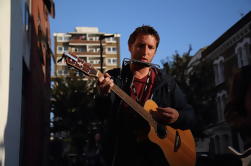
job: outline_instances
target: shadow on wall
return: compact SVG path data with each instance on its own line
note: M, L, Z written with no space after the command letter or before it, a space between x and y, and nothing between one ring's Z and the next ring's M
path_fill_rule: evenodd
M4 148L4 146L3 142L0 142L0 152L2 152ZM2 166L2 158L0 158L0 166ZM2 154L1 153L1 155L2 155Z
M49 45L45 43L50 39L45 34L49 32L44 30L42 25L37 18L31 17L30 20L29 32L31 36L30 65L30 70L27 69L25 65L19 49L12 49L15 48L19 48L23 41L16 36L22 37L16 27L11 26L11 48L10 56L11 54L10 67L9 94L8 112L4 135L4 141L5 159L1 162L7 165L20 165L31 166L35 165L37 166L46 165L47 157L47 152L49 136L49 88L50 90L49 77L50 59L47 51ZM34 30L38 27L38 33ZM39 10L37 10L38 14Z

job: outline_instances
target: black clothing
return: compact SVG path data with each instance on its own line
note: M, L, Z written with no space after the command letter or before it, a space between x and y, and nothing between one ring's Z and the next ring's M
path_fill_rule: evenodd
M137 141L137 137L139 133L147 135L149 128L148 123L133 110L129 109L125 109L123 101L118 97L112 93L110 94L111 104L111 109L110 116L111 120L110 127L111 130L108 130L107 133L113 133L106 139L111 142L104 143L104 150L109 150L104 153L108 155L112 153L111 151L116 154L115 157L116 159L114 162L116 166L128 165L147 166L163 166L168 165L159 147L153 143L146 139L146 140ZM157 103L159 107L171 107L176 109L179 113L179 117L177 121L169 126L175 128L183 129L192 128L194 121L194 114L193 110L191 106L187 104L185 97L173 78L169 75L159 69L153 68L156 75L155 81L153 89L152 99ZM130 94L130 88L131 82L133 77L130 71L129 64L121 70L119 69L115 69L108 71L115 83L128 94ZM107 156L110 160L107 161L113 162L114 156ZM112 143L116 146L111 147Z
M92 143L95 145L89 145L88 143L88 146L85 152L86 156L86 165L89 166L105 166L105 162L103 158L102 150L102 146L98 143L94 144L94 142Z

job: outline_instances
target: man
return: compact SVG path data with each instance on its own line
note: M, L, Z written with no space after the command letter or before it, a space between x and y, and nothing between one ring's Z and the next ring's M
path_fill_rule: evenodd
M157 112L152 115L161 124L167 124L175 128L186 129L192 127L192 123L194 120L194 113L191 107L187 103L183 94L180 89L172 78L164 72L158 69L145 64L151 63L156 53L160 39L158 33L153 27L147 26L142 26L135 29L135 30L130 36L128 42L129 50L131 54L131 59L136 60L136 63L130 63L123 66L122 70L116 69L109 71L104 76L99 78L99 86L103 94L109 94L112 104L111 112L113 117L115 129L113 131L114 135L110 140L115 137L117 138L111 142L116 144L113 148L109 143L104 144L109 147L110 146L109 150L113 150L113 156L110 161L116 166L128 165L147 166L163 166L168 165L159 147L152 143L146 139L139 139L141 135L148 131L149 127L146 121L126 104L117 97L110 93L112 85L114 87L114 82L135 100L143 106L146 100L151 99L155 101L158 105Z

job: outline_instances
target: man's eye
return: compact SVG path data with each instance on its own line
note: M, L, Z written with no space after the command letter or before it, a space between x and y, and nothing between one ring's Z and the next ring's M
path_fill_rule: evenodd
M148 46L149 49L154 49L156 48L152 46Z

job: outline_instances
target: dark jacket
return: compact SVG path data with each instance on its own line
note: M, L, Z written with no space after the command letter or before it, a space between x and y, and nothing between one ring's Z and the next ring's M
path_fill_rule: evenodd
M184 95L175 81L172 77L165 72L161 70L154 68L155 74L156 72L155 85L153 91L152 99L156 102L159 107L170 107L174 108L179 111L179 116L178 120L174 123L169 126L174 128L185 129L192 128L195 120L194 112L192 108L187 102ZM114 153L113 148L116 152L116 147L112 147L111 145L119 140L117 137L121 136L120 132L124 132L120 125L121 123L120 115L121 105L121 99L111 92L110 97L111 101L110 122L110 126L107 133L110 133L110 137L107 138L108 142L105 143L105 146L107 146L108 152L105 153L109 154ZM115 83L117 85L128 94L130 93L130 85L133 77L131 73L128 65L121 70L119 68L108 71ZM123 135L124 138L127 135Z
M169 125L175 128L184 129L192 128L194 124L195 118L194 112L191 106L188 104L184 94L183 94L181 90L175 81L173 77L172 77L163 70L161 70L154 68L154 69L156 73L156 80L155 78L156 83L153 92L152 100L156 102L159 107L171 107L176 109L179 113L179 117L177 121L173 124ZM121 70L119 68L108 71L115 83L117 85L122 88L125 92L129 93L131 81L132 81L132 75L129 68L129 64ZM119 106L120 100L115 94L111 94L112 104L113 108L112 111L117 110L118 110Z

